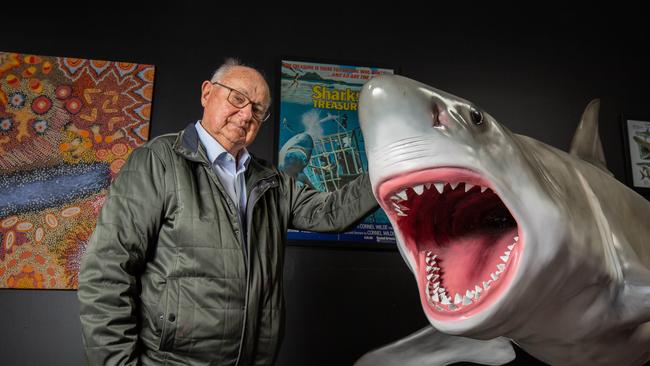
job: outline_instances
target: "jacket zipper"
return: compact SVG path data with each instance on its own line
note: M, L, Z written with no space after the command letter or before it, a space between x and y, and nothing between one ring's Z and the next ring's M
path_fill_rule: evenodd
M247 200L246 210L247 234L247 240L243 242L246 247L245 256L246 254L246 288L244 312L242 324L242 332L237 359L235 366L238 366L242 355L246 332L247 314L250 289L251 265L250 267L251 260L250 249L251 251L250 239L251 233L252 215L253 207L262 195L270 188L277 185L277 181L272 177L260 180L253 188ZM257 193L259 189L261 192Z

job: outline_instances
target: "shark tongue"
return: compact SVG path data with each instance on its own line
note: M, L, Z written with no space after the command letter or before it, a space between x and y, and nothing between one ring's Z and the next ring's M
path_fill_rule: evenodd
M454 295L458 293L464 294L467 289L472 289L483 282L491 279L491 274L500 271L497 266L506 264L500 257L509 251L507 247L513 243L513 239L517 234L517 225L507 209L495 193L490 192L485 194L445 196L441 199L434 214L437 224L432 230L436 251L441 258L440 265L443 274L442 283L448 291Z
M505 266L507 259L505 261L501 258L508 252L508 246L514 242L513 238L517 235L517 228L511 228L496 234L473 234L455 238L452 243L438 247L434 251L438 253L441 276L441 284L447 291L450 297L454 297L456 293L465 295L467 290L473 290L477 286L483 287L483 282L494 281L491 275L500 271L499 265Z

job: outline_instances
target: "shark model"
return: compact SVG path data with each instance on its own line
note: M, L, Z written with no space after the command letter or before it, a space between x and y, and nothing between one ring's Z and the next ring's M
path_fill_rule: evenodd
M388 215L398 238L398 248L416 280L422 307L431 325L407 338L364 355L356 366L404 366L441 365L464 361L495 365L509 362L516 357L510 341L538 359L552 365L640 365L650 360L650 203L618 181L607 170L597 128L599 101L592 101L585 110L569 154L528 137L512 133L475 104L408 78L388 75L375 78L364 85L360 98L359 117L369 163L369 173L375 197Z

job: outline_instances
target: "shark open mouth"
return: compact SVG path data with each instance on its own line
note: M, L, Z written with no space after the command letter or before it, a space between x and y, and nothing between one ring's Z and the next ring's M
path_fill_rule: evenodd
M416 277L424 309L430 316L443 320L471 316L495 301L514 276L522 248L517 222L501 199L492 189L490 183L478 173L463 168L434 168L402 175L381 183L378 190L381 205L394 222L415 264Z

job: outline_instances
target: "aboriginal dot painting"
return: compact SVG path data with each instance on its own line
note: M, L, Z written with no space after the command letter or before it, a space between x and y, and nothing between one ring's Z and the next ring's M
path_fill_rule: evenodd
M109 186L133 149L143 144L148 139L155 66L139 64L0 52L0 288L77 289L79 265Z

